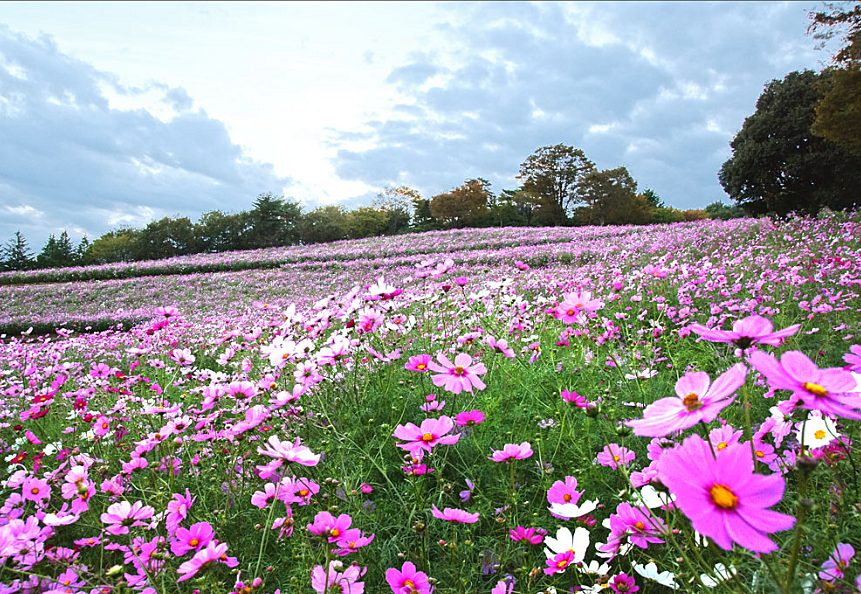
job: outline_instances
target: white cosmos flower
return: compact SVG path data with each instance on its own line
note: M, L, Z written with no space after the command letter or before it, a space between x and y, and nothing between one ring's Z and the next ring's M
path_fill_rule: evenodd
M651 509L657 508L668 505L676 499L675 495L658 491L651 485L646 485L632 497L638 503L640 503Z
M579 571L584 574L601 575L608 575L610 572L610 566L605 563L601 563L594 559L593 561L587 564L587 563L577 566Z
M599 501L597 500L586 501L579 505L574 503L554 503L549 506L549 511L557 516L567 519L576 518L580 517L592 512L597 508Z
M803 423L801 428L796 432L797 439L804 444L807 448L814 449L826 446L838 437L839 433L834 422L829 417L823 417L819 411L814 411L809 414L807 421Z
M728 580L737 574L737 569L731 564L728 569L723 563L717 563L714 568L713 572L714 578L706 574L701 574L700 579L705 586L709 588L715 588L720 583Z
M583 561L585 554L590 542L590 535L588 529L579 526L572 535L571 531L566 527L562 527L557 531L556 538L546 536L544 540L545 547L544 552L548 559L552 558L556 555L568 551L573 553L575 557L573 563L579 563Z
M651 562L646 565L634 564L634 569L638 574L647 579L658 582L660 584L675 590L679 587L674 580L675 575L671 572L667 571L662 572L658 572L655 562Z

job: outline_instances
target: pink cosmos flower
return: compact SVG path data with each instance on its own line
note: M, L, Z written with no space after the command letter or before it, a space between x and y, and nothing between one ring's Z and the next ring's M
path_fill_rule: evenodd
M737 430L731 424L727 424L720 427L713 429L709 432L709 440L717 453L724 451L728 446L739 443L743 434L742 430Z
M105 529L110 533L115 535L126 534L129 532L129 527L142 526L148 525L142 521L152 517L156 510L150 506L144 506L142 502L138 501L133 504L131 504L126 501L122 501L109 506L106 513L102 513L100 517L103 523L109 526Z
M514 350L510 348L507 339L502 339L496 340L493 336L487 335L484 340L491 348L509 358L515 358L516 356Z
M516 529L509 530L511 539L516 542L525 541L533 545L541 544L548 532L540 528L532 527L527 529L519 525Z
M234 567L238 564L235 558L227 557L226 554L229 546L225 543L220 543L216 540L212 540L204 549L198 551L192 559L181 564L178 569L178 573L182 574L176 583L189 579L208 566L216 562L222 562L230 567Z
M374 540L375 535L366 536L359 529L353 528L343 532L337 541L337 545L342 548L335 549L333 553L339 556L345 556L356 551L360 548L369 544Z
M708 374L704 372L694 372L686 374L676 382L675 390L678 397L663 398L647 406L643 413L643 419L630 420L625 423L634 429L634 434L639 436L660 437L692 427L701 421L707 423L715 419L724 408L733 402L735 392L745 381L747 371L743 364L738 363L721 375L712 384Z
M429 370L429 365L432 361L432 356L428 354L422 354L415 356L411 356L409 360L405 365L405 369L423 373Z
M564 551L554 556L546 561L547 567L542 571L547 575L553 575L557 573L563 573L569 565L576 562L575 554L571 551Z
M591 312L604 308L604 303L597 299L592 299L590 291L575 293L565 293L563 301L556 306L555 310L555 317L566 324L570 324L582 321L582 313Z
M675 503L689 519L697 532L711 538L722 548L730 550L733 542L754 552L769 553L779 548L765 534L785 530L794 526L794 517L767 509L781 500L784 492L784 479L778 475L763 476L753 473L753 463L748 445L741 443L730 446L715 460L707 443L696 434L685 440L680 448L664 453L658 462L660 480L676 496Z
M620 465L626 465L636 458L636 453L616 443L612 443L605 447L603 451L597 455L597 460L602 466L609 467L614 470Z
M454 424L448 416L443 416L438 419L425 419L419 428L411 422L404 425L398 425L393 433L394 437L410 442L403 444L397 444L400 448L405 449L414 455L416 451L423 450L430 453L437 444L455 444L459 439L461 435L446 435L453 429Z
M582 505L577 505L583 493L576 490L577 484L576 477L566 476L564 481L555 481L547 493L547 499L550 504L549 510L552 516L558 518L567 520L573 518L584 516L597 508L598 500L587 501Z
M506 461L506 462L511 459L524 459L532 456L534 453L529 442L523 442L519 445L515 444L506 444L503 448L503 450L495 450L488 459L499 462Z
M434 504L432 507L432 515L437 518L440 519L453 522L468 523L477 523L479 516L479 512L472 514L460 509L454 508L446 508L441 512Z
M337 571L343 567L343 563L339 561L330 561L327 572L320 564L313 568L311 578L311 584L314 591L320 594L328 594L332 592L340 592L344 594L364 594L364 582L357 581L365 572L367 568L362 568L357 565L350 565L342 572Z
M455 424L459 426L470 426L478 424L484 421L485 417L484 413L478 410L470 410L472 411L458 413L455 417Z
M779 363L775 356L757 350L748 357L749 363L764 375L772 388L792 391L792 395L786 405L790 411L796 406L810 410L819 410L823 412L861 421L861 412L853 409L861 408L861 396L856 393L857 383L852 374L840 368L819 369L808 357L799 351L790 351L783 354ZM782 409L784 413L790 412Z
M390 568L386 570L386 580L394 594L429 594L432 590L428 577L424 572L417 571L415 565L408 561L403 564L401 570Z
M442 365L429 361L428 367L439 374L431 378L435 386L440 387L455 394L465 391L472 392L473 388L484 390L487 385L477 376L488 372L483 363L472 364L472 357L464 353L458 353L453 364L444 354L438 354L437 359Z
M181 522L187 517L190 508L196 500L196 496L191 496L190 492L187 488L185 496L178 494L174 494L172 499L167 506L167 515L165 521L166 527L169 534L173 534L176 530Z
M46 481L36 478L29 478L22 484L22 495L24 500L38 502L45 499L49 499L51 495L51 488Z
M206 522L199 522L190 526L188 529L180 527L176 529L175 536L176 540L172 542L170 547L173 554L177 556L181 556L192 550L198 551L202 548L207 546L212 540L214 532L210 524Z
M851 544L839 543L837 547L823 564L819 573L820 580L833 581L839 579L844 579L844 571L848 566L850 560L854 557L855 551Z
M334 543L340 540L342 534L348 530L352 522L352 518L347 514L341 514L336 518L326 511L317 513L312 524L306 526L309 531L313 534L327 538L329 543Z
M286 441L281 441L278 437L273 435L268 440L268 444L265 448L259 447L257 449L258 453L285 461L293 462L305 466L315 466L320 462L321 454L313 454L309 448L301 445L300 437L293 443Z
M705 339L714 342L732 343L742 350L748 349L751 345L758 344L777 346L781 344L783 339L796 333L801 325L795 324L777 332L773 332L773 326L771 321L758 315L754 315L734 322L732 331L725 331L714 329L695 323L689 326L690 330Z
M252 495L251 500L252 505L262 509L267 507L269 503L279 499L281 500L285 500L287 494L287 490L280 486L277 486L273 483L269 482L264 485L264 491L257 491Z
M584 408L588 405L587 399L574 391L565 390L561 390L561 394L563 401L573 406Z
M636 507L624 502L617 506L616 512L610 516L609 523L611 532L607 543L596 548L603 553L613 555L617 554L626 538L630 544L646 549L649 543L661 543L665 541L659 536L663 533L669 532L667 526L659 517L652 515L647 507Z
M847 370L856 373L861 373L861 345L853 345L849 347L850 352L842 357L847 364Z
M619 594L623 593L632 594L635 592L639 591L639 587L637 586L633 577L631 576L627 576L624 572L611 577L609 584L614 593Z

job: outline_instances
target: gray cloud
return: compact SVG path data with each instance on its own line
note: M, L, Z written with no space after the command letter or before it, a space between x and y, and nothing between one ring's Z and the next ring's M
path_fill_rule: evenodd
M405 182L429 194L442 192L478 175L490 179L497 189L516 187L519 164L539 146L562 143L580 147L601 169L626 165L642 188L651 187L673 206L692 209L726 197L716 179L720 166L730 155L729 142L750 114L765 83L797 69L818 68L828 55L814 51L815 41L806 36L806 7L797 3L649 3L551 4L489 3L447 5L446 24L438 26L452 52L449 56L427 50L392 71L388 81L409 99L388 120L367 122L362 131L343 131L343 140L363 140L373 147L360 150L342 147L333 160L338 175L377 186ZM433 85L430 73L448 82Z
M195 218L204 211L215 209L233 211L247 208L258 193L265 191L281 192L293 182L276 175L272 166L250 160L230 138L225 125L199 109L192 112L193 100L183 88L170 88L155 81L144 89L122 87L115 77L62 53L50 37L27 38L0 24L0 241L5 242L19 228L37 252L48 234L68 229L73 238L87 232L91 239L121 224L143 225L155 217L180 215ZM162 102L176 112L165 122L144 109L112 109L108 93L132 99L151 92L162 95Z

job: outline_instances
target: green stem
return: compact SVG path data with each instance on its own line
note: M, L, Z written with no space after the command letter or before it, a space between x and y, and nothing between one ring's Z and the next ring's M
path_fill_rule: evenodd
M784 594L790 594L793 583L800 550L802 531L807 513L807 505L805 505L806 488L808 468L800 466L798 471L799 473L799 483L798 492L799 498L795 529L788 569L787 568L786 579L783 591Z

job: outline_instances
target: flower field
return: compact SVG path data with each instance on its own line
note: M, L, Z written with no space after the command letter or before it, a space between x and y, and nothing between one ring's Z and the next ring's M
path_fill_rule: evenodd
M0 527L0 593L431 593L645 592L845 593L861 591L861 563L852 557L861 543L861 501L855 444L861 442L861 217L852 212L818 219L741 219L643 227L461 230L169 260L155 263L47 271L0 279L0 446L3 450Z

